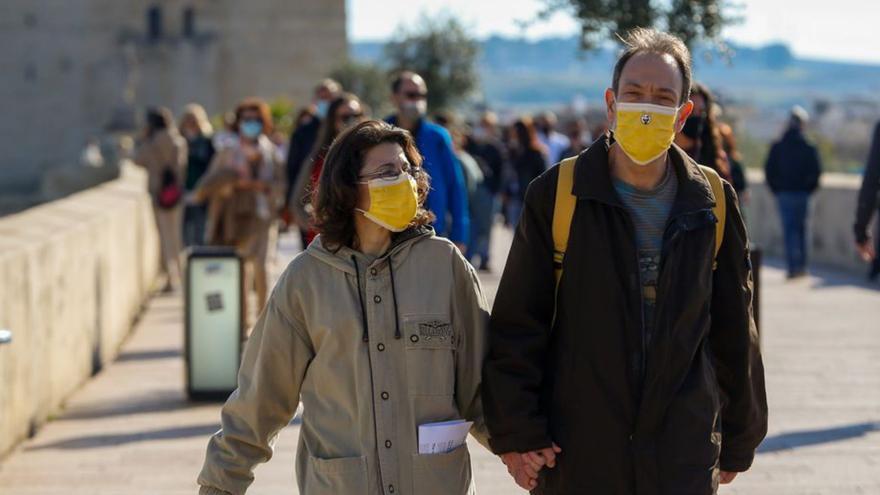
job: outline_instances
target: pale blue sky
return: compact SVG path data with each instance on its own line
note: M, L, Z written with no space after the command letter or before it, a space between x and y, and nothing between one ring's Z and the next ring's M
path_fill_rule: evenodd
M880 0L733 0L742 7L739 11L745 22L725 30L725 37L749 45L756 45L779 41L785 42L801 57L880 63ZM539 0L348 0L349 36L353 41L384 39L392 36L398 26L416 21L423 12L430 14L449 12L462 19L475 35L482 37L492 34L518 35L523 34L530 38L577 33L577 26L569 16L558 15L546 22L535 25L524 32L517 26L517 21L532 19L543 3Z

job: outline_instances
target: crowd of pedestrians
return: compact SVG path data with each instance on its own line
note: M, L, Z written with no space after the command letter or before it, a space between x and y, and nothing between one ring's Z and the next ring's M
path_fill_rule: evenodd
M266 203L303 232L305 251L287 267L261 314L243 355L238 389L224 405L221 430L211 437L199 482L202 495L245 493L256 465L271 458L273 439L302 403L305 407L295 470L302 494L470 494L474 489L467 446L448 429L457 422L500 457L519 486L534 493L711 493L749 468L768 424L762 368L752 316L752 276L747 235L733 186L734 140L726 148L710 92L692 84L690 54L681 40L654 30L630 32L605 97L608 121L592 136L583 116L567 116L561 124L551 112L517 116L504 125L492 111L469 115L440 112L429 117L427 83L417 72L401 71L390 84L393 115L372 119L367 107L333 81L323 81L292 135L281 181L262 168L273 159L261 105L241 104L229 126L239 141L221 147L204 176L195 182L195 197L239 198L210 191L212 171L229 170L255 213ZM475 267L489 269L491 234L496 216L516 231L491 315ZM422 445L423 427L446 433L439 453ZM280 197L274 196L272 184L286 184ZM251 220L262 234L268 225Z
M195 103L183 108L178 125L167 108L150 109L135 159L148 170L168 289L180 283L182 247L206 244L233 247L245 261L260 313L241 363L239 387L224 407L222 430L211 438L200 482L202 494L244 493L253 478L253 466L271 457L271 442L302 402L306 408L297 461L297 480L304 493L369 493L464 494L473 489L466 446L435 457L417 454L419 426L446 420L471 420L470 433L500 457L520 487L540 494L579 493L589 488L604 493L712 493L750 467L767 427L767 404L753 318L751 250L740 205L748 200L748 185L732 127L721 119L721 108L709 88L692 81L690 53L681 41L666 33L638 28L627 35L605 97L606 122L588 122L587 116L541 112L500 122L494 111L429 113L427 82L417 72L401 71L389 82L393 114L373 117L369 107L331 78L317 84L311 103L298 113L289 140L275 131L267 102L249 97L224 117L224 128L215 134L204 109ZM790 278L806 275L808 198L818 189L821 166L816 149L803 134L809 115L795 107L782 138L771 147L766 162L767 182L780 207ZM516 232L490 318L476 270L490 270L492 231L501 221ZM880 129L878 125L855 228L857 246L866 259L876 259L867 227L877 206ZM298 228L305 253L292 262L269 297L267 268L282 228Z

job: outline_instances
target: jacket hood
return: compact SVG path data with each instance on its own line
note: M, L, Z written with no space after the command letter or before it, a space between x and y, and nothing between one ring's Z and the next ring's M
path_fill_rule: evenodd
M305 252L319 260L346 273L355 275L355 268L351 261L352 255L366 266L376 261L392 257L398 258L405 257L411 247L420 241L435 236L433 228L425 226L411 228L392 236L392 243L386 253L374 259L365 254L346 246L341 247L336 253L324 245L321 234L308 246Z

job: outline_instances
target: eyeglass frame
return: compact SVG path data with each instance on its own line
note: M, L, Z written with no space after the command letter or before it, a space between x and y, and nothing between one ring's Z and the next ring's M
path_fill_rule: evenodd
M414 178L418 177L422 172L422 168L409 165L404 170L399 169L382 171L363 175L358 175L359 183L364 184L372 180L380 179L389 182L398 179L401 175L406 174Z

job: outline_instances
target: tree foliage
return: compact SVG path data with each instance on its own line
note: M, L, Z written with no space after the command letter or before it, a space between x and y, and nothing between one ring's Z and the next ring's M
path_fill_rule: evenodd
M411 70L420 74L425 80L428 87L428 105L432 112L452 107L466 100L479 85L479 78L476 66L479 49L479 44L456 18L449 16L434 18L423 17L415 29L411 30L403 29L400 35L387 43L383 50L392 74L404 70Z
M341 83L344 90L355 94L360 98L362 102L369 106L374 117L381 118L389 109L389 82L386 72L376 64L351 60L347 60L333 70L329 76Z
M570 11L581 23L581 43L583 48L589 50L609 39L616 40L617 36L637 27L655 27L666 30L678 36L690 47L697 41L708 41L719 42L722 28L739 20L729 11L733 8L728 0L670 0L666 2L660 2L656 0L544 0L545 6L539 17L546 18L559 11Z

